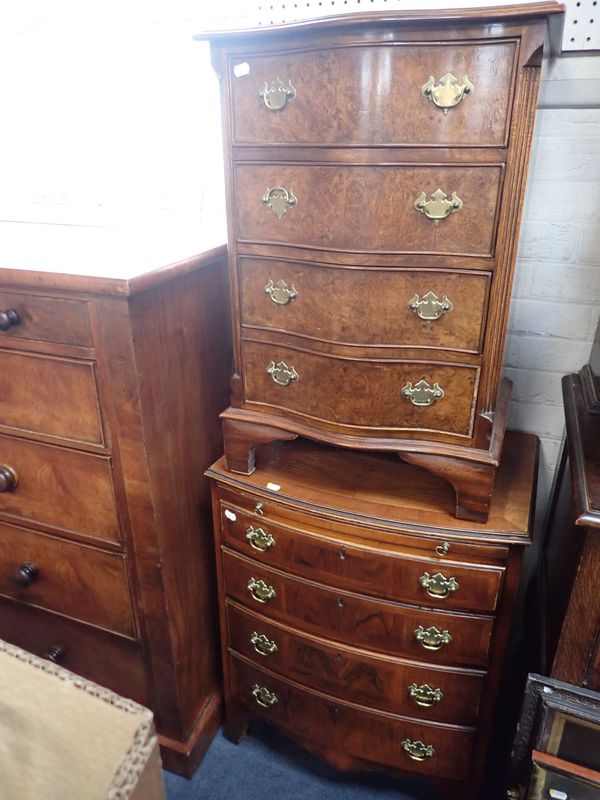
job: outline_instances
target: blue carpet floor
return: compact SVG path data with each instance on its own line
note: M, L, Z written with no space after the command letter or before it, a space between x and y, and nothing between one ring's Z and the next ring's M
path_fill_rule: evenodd
M192 780L188 780L170 773L164 772L168 800L286 800L291 797L295 800L439 800L439 794L431 787L418 780L405 779L401 780L374 773L341 773L327 766L300 747L281 736L268 726L253 722L248 736L238 745L232 743L220 732L213 741Z

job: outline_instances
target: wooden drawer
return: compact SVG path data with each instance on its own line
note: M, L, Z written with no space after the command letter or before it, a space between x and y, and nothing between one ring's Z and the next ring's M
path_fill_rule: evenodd
M442 612L377 600L295 577L242 557L223 549L224 579L225 593L247 607L310 633L394 655L429 661L435 664L448 664L482 666L487 664L493 626L493 618L454 612ZM447 630L451 640L435 650L425 649L415 633L418 629L423 634L434 626L440 634ZM261 593L261 589L250 590L249 583L256 585L260 580L273 590L273 597L265 601L256 600L256 595Z
M369 710L362 706L343 702L326 694L309 691L300 685L283 680L267 671L261 670L236 657L230 657L232 692L234 697L256 713L280 725L291 733L305 737L312 742L343 750L354 757L441 778L458 779L464 778L468 772L474 732L470 729L430 723ZM401 743L407 740L418 741L433 748L433 754L421 762L409 758ZM258 703L253 691L263 689L276 698L274 704L267 707Z
M92 347L93 343L87 302L80 300L74 300L20 293L1 291L0 296L0 310L5 311L11 309L17 312L18 320L7 330L0 331L0 340L13 338Z
M150 702L142 653L140 648L135 642L53 614L0 598L0 638L42 657L47 657L49 653L58 648L60 665L97 683L147 706Z
M15 431L29 435L41 435L50 438L101 446L105 445L95 378L93 362L6 350L0 349L0 428L7 432Z
M363 705L394 713L463 725L475 725L485 673L469 670L443 669L379 655L308 635L245 610L233 603L227 602L229 647L247 657L257 664L304 685ZM416 700L410 693L410 686L417 695Z
M24 603L42 607L128 636L134 636L134 624L123 557L21 528L0 524L0 593Z
M502 165L481 166L413 165L368 166L339 164L332 165L238 164L234 168L238 237L241 241L304 246L339 251L409 253L492 257L494 250L497 210L503 172ZM463 203L462 209L437 222L415 209L414 205L424 191L428 198L440 188L450 198L454 192ZM279 218L273 209L261 202L267 191L281 186L295 197L294 204ZM277 206L278 214L285 210Z
M10 465L18 475L19 481L15 491L0 493L0 516L13 518L16 522L29 521L53 528L67 535L76 533L102 540L116 541L120 539L118 516L113 486L111 462L108 458L7 436L0 436L0 464Z
M241 288L241 314L243 327L276 330L308 338L343 344L431 348L479 353L482 348L491 273L433 270L324 267L303 263L240 257L238 262ZM431 293L437 295L428 302L423 299Z
M290 412L298 418L329 423L340 428L350 425L355 436L364 428L372 436L398 436L405 431L442 433L459 437L471 437L473 427L473 414L476 401L479 377L479 366L421 361L409 361L337 357L309 352L274 344L244 341L242 347L243 372L246 404L255 404L262 409L269 406L273 413ZM404 388L413 391L423 379L433 391L437 383L444 395L427 406L415 405L401 393ZM281 371L270 374L267 369L277 368ZM289 379L291 369L297 377ZM287 368L288 374L280 374ZM280 383L289 380L287 386Z
M355 145L502 146L507 140L516 40L474 43L384 44L331 48L309 48L265 55L242 55L230 58L234 144L283 144ZM466 75L475 88L446 113L421 92L431 75L438 80L450 72L460 83ZM278 78L287 89L289 80L292 86L283 108L271 111L266 103L275 107L284 101L284 94L270 91ZM380 79L365 91L365 76L379 75ZM267 82L266 102L258 96Z
M455 608L478 611L494 611L499 598L505 569L493 567L477 567L439 559L424 560L422 553L352 545L345 541L328 538L279 524L257 523L254 517L231 507L221 505L222 538L226 545L269 566L274 566L312 580L392 600L442 608Z

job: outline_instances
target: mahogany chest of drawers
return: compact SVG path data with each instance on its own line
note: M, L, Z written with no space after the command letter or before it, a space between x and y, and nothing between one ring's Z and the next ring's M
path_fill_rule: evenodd
M221 78L228 192L229 235L236 364L230 408L223 413L226 464L233 472L252 473L256 444L300 435L349 448L391 451L442 476L455 487L457 517L485 521L502 448L510 384L499 379L542 53L548 18L563 10L556 2L471 11L370 13L211 36L214 67Z
M0 275L0 637L143 704L154 710L165 767L189 774L219 725L221 703L209 485L202 472L222 451L218 414L226 405L230 366L230 337L225 249L222 245L200 256L130 280L3 269Z
M213 514L215 519L227 733L236 740L243 736L250 717L261 716L341 769L385 769L397 774L414 773L436 781L451 796L476 797L482 775L493 710L524 547L529 545L533 490L537 476L537 438L512 432L507 438L488 523L462 523L454 518L452 490L444 481L389 454L353 453L304 440L260 446L258 468L250 477L231 474L222 458L206 473L213 478Z

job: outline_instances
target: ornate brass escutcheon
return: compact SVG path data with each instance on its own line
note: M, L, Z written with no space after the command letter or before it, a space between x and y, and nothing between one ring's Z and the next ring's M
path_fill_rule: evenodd
M406 751L410 758L416 761L423 761L427 758L431 757L435 754L435 750L432 745L427 745L420 741L413 741L407 738L401 742L401 747Z
M426 629L419 625L414 631L415 639L421 644L424 649L436 651L441 649L444 645L448 644L453 640L448 630L441 631L433 626Z
M274 546L276 542L273 536L261 527L257 527L249 526L246 530L246 538L252 548L258 551L263 552L267 551L270 547Z
M284 187L279 186L271 188L267 187L262 197L262 204L266 207L271 208L279 220L284 216L288 209L294 207L297 203L297 199L290 188L290 191Z
M447 218L449 215L458 211L463 207L463 202L454 191L450 200L445 192L439 188L428 198L426 192L421 193L414 203L414 208L430 219L437 221Z
M410 381L401 389L401 394L413 404L418 407L426 407L431 405L444 397L444 392L437 382L431 387L427 381L423 379L418 382L414 387Z
M272 360L266 368L267 372L278 385L286 387L293 381L299 380L299 376L293 366L288 367L285 362L281 361L276 364Z
M278 699L275 693L270 691L265 687L260 686L255 683L252 690L252 694L258 704L265 708L270 708L278 703Z
M408 302L408 307L415 312L420 319L427 321L434 321L438 319L445 313L453 310L453 304L445 294L440 300L434 292L430 291L421 298L418 293L415 293Z
M447 73L440 80L439 84L436 85L435 78L431 75L421 90L422 94L429 99L439 108L443 109L444 114L447 114L449 108L456 106L466 97L473 93L475 87L469 80L466 74L461 84L452 73Z
M279 650L275 641L271 640L265 635L254 631L251 636L250 641L255 651L259 654L265 656L275 654Z
M284 280L280 279L275 285L272 280L268 281L264 288L265 293L269 296L272 301L278 305L285 306L298 297L298 294L293 284L289 288Z
M261 579L257 580L252 576L247 583L247 588L252 598L256 601L263 604L276 597L276 592L273 586L267 584Z
M442 691L438 688L435 689L427 684L418 685L413 683L407 687L407 693L415 702L419 706L428 708L433 706L442 700L444 696Z
M289 79L286 85L278 78L270 82L265 81L257 94L263 101L267 109L274 112L280 111L290 102L296 97L296 90Z
M454 592L459 588L459 584L454 577L447 578L440 572L436 573L431 577L428 572L425 572L419 579L419 584L426 589L428 595L434 598L443 599L448 597L450 593Z

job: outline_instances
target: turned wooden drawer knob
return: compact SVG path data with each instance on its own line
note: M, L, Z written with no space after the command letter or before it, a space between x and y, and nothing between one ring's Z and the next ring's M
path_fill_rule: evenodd
M18 313L15 309L10 308L0 311L0 331L6 331L20 323L20 317Z
M19 480L17 473L11 466L1 464L0 467L0 493L11 492L15 490L18 484Z
M48 650L44 654L44 658L56 664L61 663L64 659L66 652L62 646L55 645L48 648Z
M13 579L17 585L23 588L26 588L36 581L39 575L39 569L33 562L25 562L13 573Z

